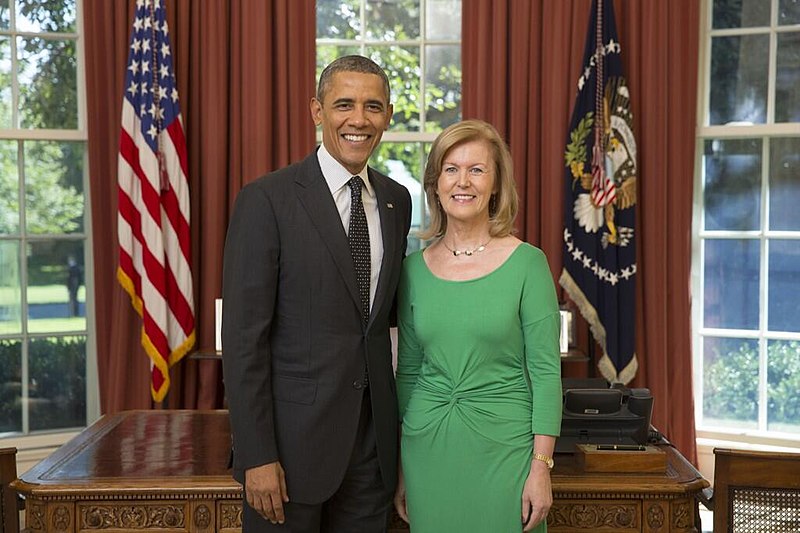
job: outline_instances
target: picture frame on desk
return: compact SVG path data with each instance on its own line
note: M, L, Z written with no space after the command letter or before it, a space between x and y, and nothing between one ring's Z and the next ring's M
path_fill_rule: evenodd
M215 351L221 353L222 349L222 335L221 331L222 319L222 298L215 298Z
M575 322L573 312L567 304L560 304L560 336L559 340L560 350L562 357L569 355L575 347Z

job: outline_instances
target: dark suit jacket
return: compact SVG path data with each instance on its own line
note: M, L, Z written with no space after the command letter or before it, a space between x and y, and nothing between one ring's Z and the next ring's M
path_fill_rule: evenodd
M332 495L341 482L353 447L364 392L361 387L366 361L381 472L387 489L393 490L396 483L398 414L389 335L389 322L410 223L411 205L407 189L370 168L369 176L377 196L384 249L383 261L369 323L363 327L356 278L346 233L314 152L302 161L272 173L244 187L237 198L225 245L223 280L223 321L222 325L224 381L233 435L234 477L243 483L245 469L279 460L285 470L290 500L301 503L320 503Z

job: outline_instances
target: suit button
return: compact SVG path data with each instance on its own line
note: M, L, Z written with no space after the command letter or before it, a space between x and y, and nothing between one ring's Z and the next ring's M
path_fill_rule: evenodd
M353 388L357 390L359 390L363 388L363 381L361 380L354 380L353 384Z

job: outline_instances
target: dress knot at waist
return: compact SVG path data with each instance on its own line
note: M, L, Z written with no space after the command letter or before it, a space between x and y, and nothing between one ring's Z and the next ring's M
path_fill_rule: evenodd
M467 389L455 387L444 387L440 384L420 380L417 384L416 389L416 393L424 396L431 400L436 400L451 404L474 400L479 401L504 398L509 399L521 393L526 397L529 393L527 388L521 388L512 384L492 384L492 386L484 386L480 388L473 388Z

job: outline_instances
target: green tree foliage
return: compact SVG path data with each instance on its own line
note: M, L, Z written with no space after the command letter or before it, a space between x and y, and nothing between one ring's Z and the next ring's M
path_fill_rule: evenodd
M25 158L26 178L26 224L29 232L56 234L81 231L84 206L82 191L83 167L83 143L57 142L28 142L26 144Z
M3 140L0 144L0 233L13 234L19 231L20 212L19 183L20 176L24 176L26 223L29 232L58 234L81 231L83 214L83 171L84 143L26 141L22 143L24 150L24 173L20 172L18 156L20 142ZM35 129L77 129L77 68L76 41L72 39L54 38L45 34L35 37L17 37L19 70L13 71L0 71L0 91L10 92L12 76L16 76L19 87L19 121L21 127ZM19 16L17 20L42 32L75 32L75 2L61 0L16 0ZM10 110L14 102L0 101L0 117L11 116ZM6 61L11 47L0 46L0 64Z
M704 397L703 404L705 417L720 420L731 420L743 422L754 422L758 420L758 387L759 359L757 343L752 341L729 340L718 342L704 370ZM767 416L769 425L777 424L785 427L800 428L800 341L770 341L767 350L768 361L767 372Z
M3 139L0 143L0 234L12 234L17 232L19 223L19 196L17 160L17 141Z
M800 341L771 341L768 347L768 418L770 423L785 424L800 426Z
M711 363L705 366L703 375L704 385L704 415L709 418L742 421L756 421L758 417L758 382L759 362L757 344L749 342L741 342L735 339L721 340L714 346Z
M57 234L81 231L84 208L84 201L82 192L84 143L70 142L24 141L25 151L25 165L26 221L28 232ZM19 185L17 155L18 141L0 141L0 214L0 233L13 234L19 231Z
M81 336L48 338L31 341L29 353L29 389L31 430L79 427L86 425L86 338ZM21 395L22 388L21 375L21 341L3 338L0 342L0 432L21 432L21 416L22 412Z

